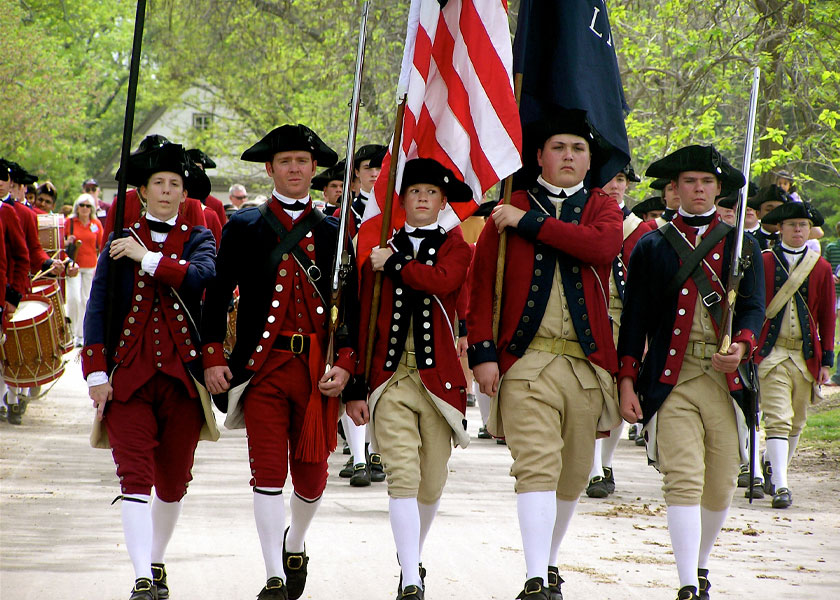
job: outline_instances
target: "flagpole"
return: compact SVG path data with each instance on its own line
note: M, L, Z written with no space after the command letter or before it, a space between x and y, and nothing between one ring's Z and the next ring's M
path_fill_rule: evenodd
M380 233L379 248L385 248L390 234L393 202L401 144L402 131L406 101L406 95L403 96L397 107L391 152L391 161L389 166L388 179ZM382 271L376 271L368 327L365 357L365 381L369 377L372 360L373 348L373 343L381 299Z
M498 332L500 320L500 310L504 277L506 254L507 231L506 229L501 232L499 240L493 301L492 328L492 332L494 341L498 341ZM504 179L504 194L502 200L502 205L506 205L510 204L512 193L513 173ZM514 95L518 107L520 102L523 76L521 72L514 75Z

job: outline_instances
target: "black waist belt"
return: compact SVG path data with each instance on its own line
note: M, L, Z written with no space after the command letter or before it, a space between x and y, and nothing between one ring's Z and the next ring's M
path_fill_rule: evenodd
M299 334L295 334L291 336L279 335L275 338L273 348L275 349L292 352L294 354L308 354L310 347L310 339L308 335Z

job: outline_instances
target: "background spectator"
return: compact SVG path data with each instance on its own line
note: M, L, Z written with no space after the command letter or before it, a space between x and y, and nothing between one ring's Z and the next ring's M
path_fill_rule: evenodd
M67 314L71 321L76 346L81 348L83 340L83 322L98 257L103 242L102 237L103 227L100 221L93 215L96 200L92 194L81 194L75 202L72 215L64 225L71 256L79 266L78 276L67 277Z

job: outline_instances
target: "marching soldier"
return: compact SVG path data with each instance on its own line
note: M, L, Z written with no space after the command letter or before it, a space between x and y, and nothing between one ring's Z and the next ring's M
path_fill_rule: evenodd
M646 222L659 218L664 212L666 208L661 196L651 196L633 206L632 212L641 219Z
M762 223L779 227L780 242L763 254L767 304L766 318L759 342L759 350L756 359L761 387L766 443L764 462L765 492L772 495L772 508L788 508L793 502L787 479L787 470L806 422L808 405L813 401L816 386L827 383L834 360L835 290L830 263L806 245L813 227L821 227L824 220L817 210L802 202L789 202L779 206L764 216Z
M382 161L387 151L386 145L370 144L360 147L354 156L354 175L359 180L360 189L350 206L354 221L354 236L361 223L367 203L372 197L374 185L381 169Z
M748 202L748 207L754 209L761 224L757 232L754 234L760 245L762 251L770 248L777 242L779 234L777 226L762 222L763 217L777 207L792 200L788 194L780 187L773 184L760 188L754 198Z
M738 390L742 385L736 368L752 355L763 316L764 294L760 284L762 268L758 246L749 235L743 244L749 264L741 281L734 310L732 345L726 353L718 350L725 291L734 240L733 229L720 221L713 203L724 184L736 189L744 184L744 177L711 146L687 146L650 165L646 175L671 179L681 200L677 215L669 224L639 240L630 260L618 345L621 413L628 422L644 422L648 455L662 473L669 531L680 580L679 600L709 598L708 559L733 497L740 458L747 449L740 441L730 389Z
M403 600L423 600L425 570L420 566L422 547L436 513L447 476L447 464L452 442L465 448L470 439L465 430L466 384L455 346L454 329L457 296L469 268L470 251L458 228L448 233L438 225L438 215L448 202L464 202L472 200L472 190L436 160L420 158L406 162L400 197L406 216L406 225L394 234L387 248L374 248L361 273L362 307L360 352L365 346L375 270L384 272L381 308L376 320L375 348L371 366L368 402L348 402L346 409L356 423L368 422L375 443L387 466L390 521L402 572L397 597Z
M645 223L625 206L624 195L630 182L638 183L640 179L633 169L630 163L602 188L605 192L616 201L624 216L623 227L623 243L621 252L613 261L609 282L609 313L612 324L613 342L617 343L627 272L626 267L635 246L641 237L656 227L651 224ZM586 489L587 496L593 498L605 498L615 491L615 483L612 459L624 429L624 421L622 420L611 430L608 437L596 440L594 456L589 483Z
M168 144L131 156L127 168L127 183L137 186L147 202L147 214L128 226L125 236L108 243L98 262L85 319L85 345L81 353L82 367L98 415L91 441L96 447L111 447L120 482L122 519L127 549L137 575L130 600L156 600L170 598L163 556L181 510L181 503L190 481L195 449L199 439L219 438L208 397L203 404L190 370L197 366L200 374L198 333L196 327L202 295L214 272L215 245L210 231L179 216L179 206L186 198L193 168L181 145ZM105 312L108 303L113 303L120 325L119 345L107 355L105 345ZM123 263L116 276L117 291L113 299L106 288L108 271Z
M325 170L321 173L313 178L312 183L312 189L322 192L324 204L323 212L329 216L335 214L339 207L343 191L344 178L346 167L346 160L341 160L335 165Z
M224 205L218 198L209 193L203 200L199 198L206 208L213 211L216 215L218 219L220 227L226 223L227 219L225 212ZM204 173L208 169L215 169L217 165L208 155L198 148L186 151L188 156Z
M304 543L306 532L320 504L327 477L327 458L335 443L338 414L337 399L356 370L357 282L354 269L349 275L342 305L348 334L336 337L337 359L325 375L324 362L332 268L337 246L337 221L312 208L308 191L317 165L333 166L338 157L313 131L302 125L286 125L276 128L243 153L242 160L264 163L275 188L266 204L236 211L225 226L217 260L217 274L208 291L202 322L205 376L209 392L217 395L230 390L220 407L228 412L226 427L247 429L255 518L266 568L266 584L258 595L259 600L299 598L305 589L308 559ZM240 288L236 343L228 363L223 352L228 306L235 286ZM290 500L291 524L285 531L285 507L282 490L290 470L295 491Z
M598 146L582 110L561 110L532 129L526 151L540 164L541 174L528 191L515 191L509 205L496 206L478 241L471 271L471 293L468 327L470 365L482 392L495 396L486 428L493 436L505 437L514 461L511 471L516 480L517 506L528 578L520 597L536 600L561 598L557 560L560 544L589 477L597 431L610 431L620 420L613 394L613 375L618 368L606 297L612 261L621 249L623 215L616 202L600 189L587 190L583 182L590 168L602 164L605 151ZM498 343L494 343L491 323L495 276L500 233L506 229L508 236Z

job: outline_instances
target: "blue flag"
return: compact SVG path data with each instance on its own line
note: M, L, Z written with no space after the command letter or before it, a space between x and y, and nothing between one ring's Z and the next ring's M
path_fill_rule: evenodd
M590 185L603 186L630 161L629 145L624 120L626 105L604 0L521 0L513 53L513 72L523 74L520 104L520 116L523 128L551 113L553 107L584 110L591 129L604 147L609 146L609 157L599 169L590 172ZM523 162L535 169L535 148L523 148ZM522 176L537 175L525 172Z

